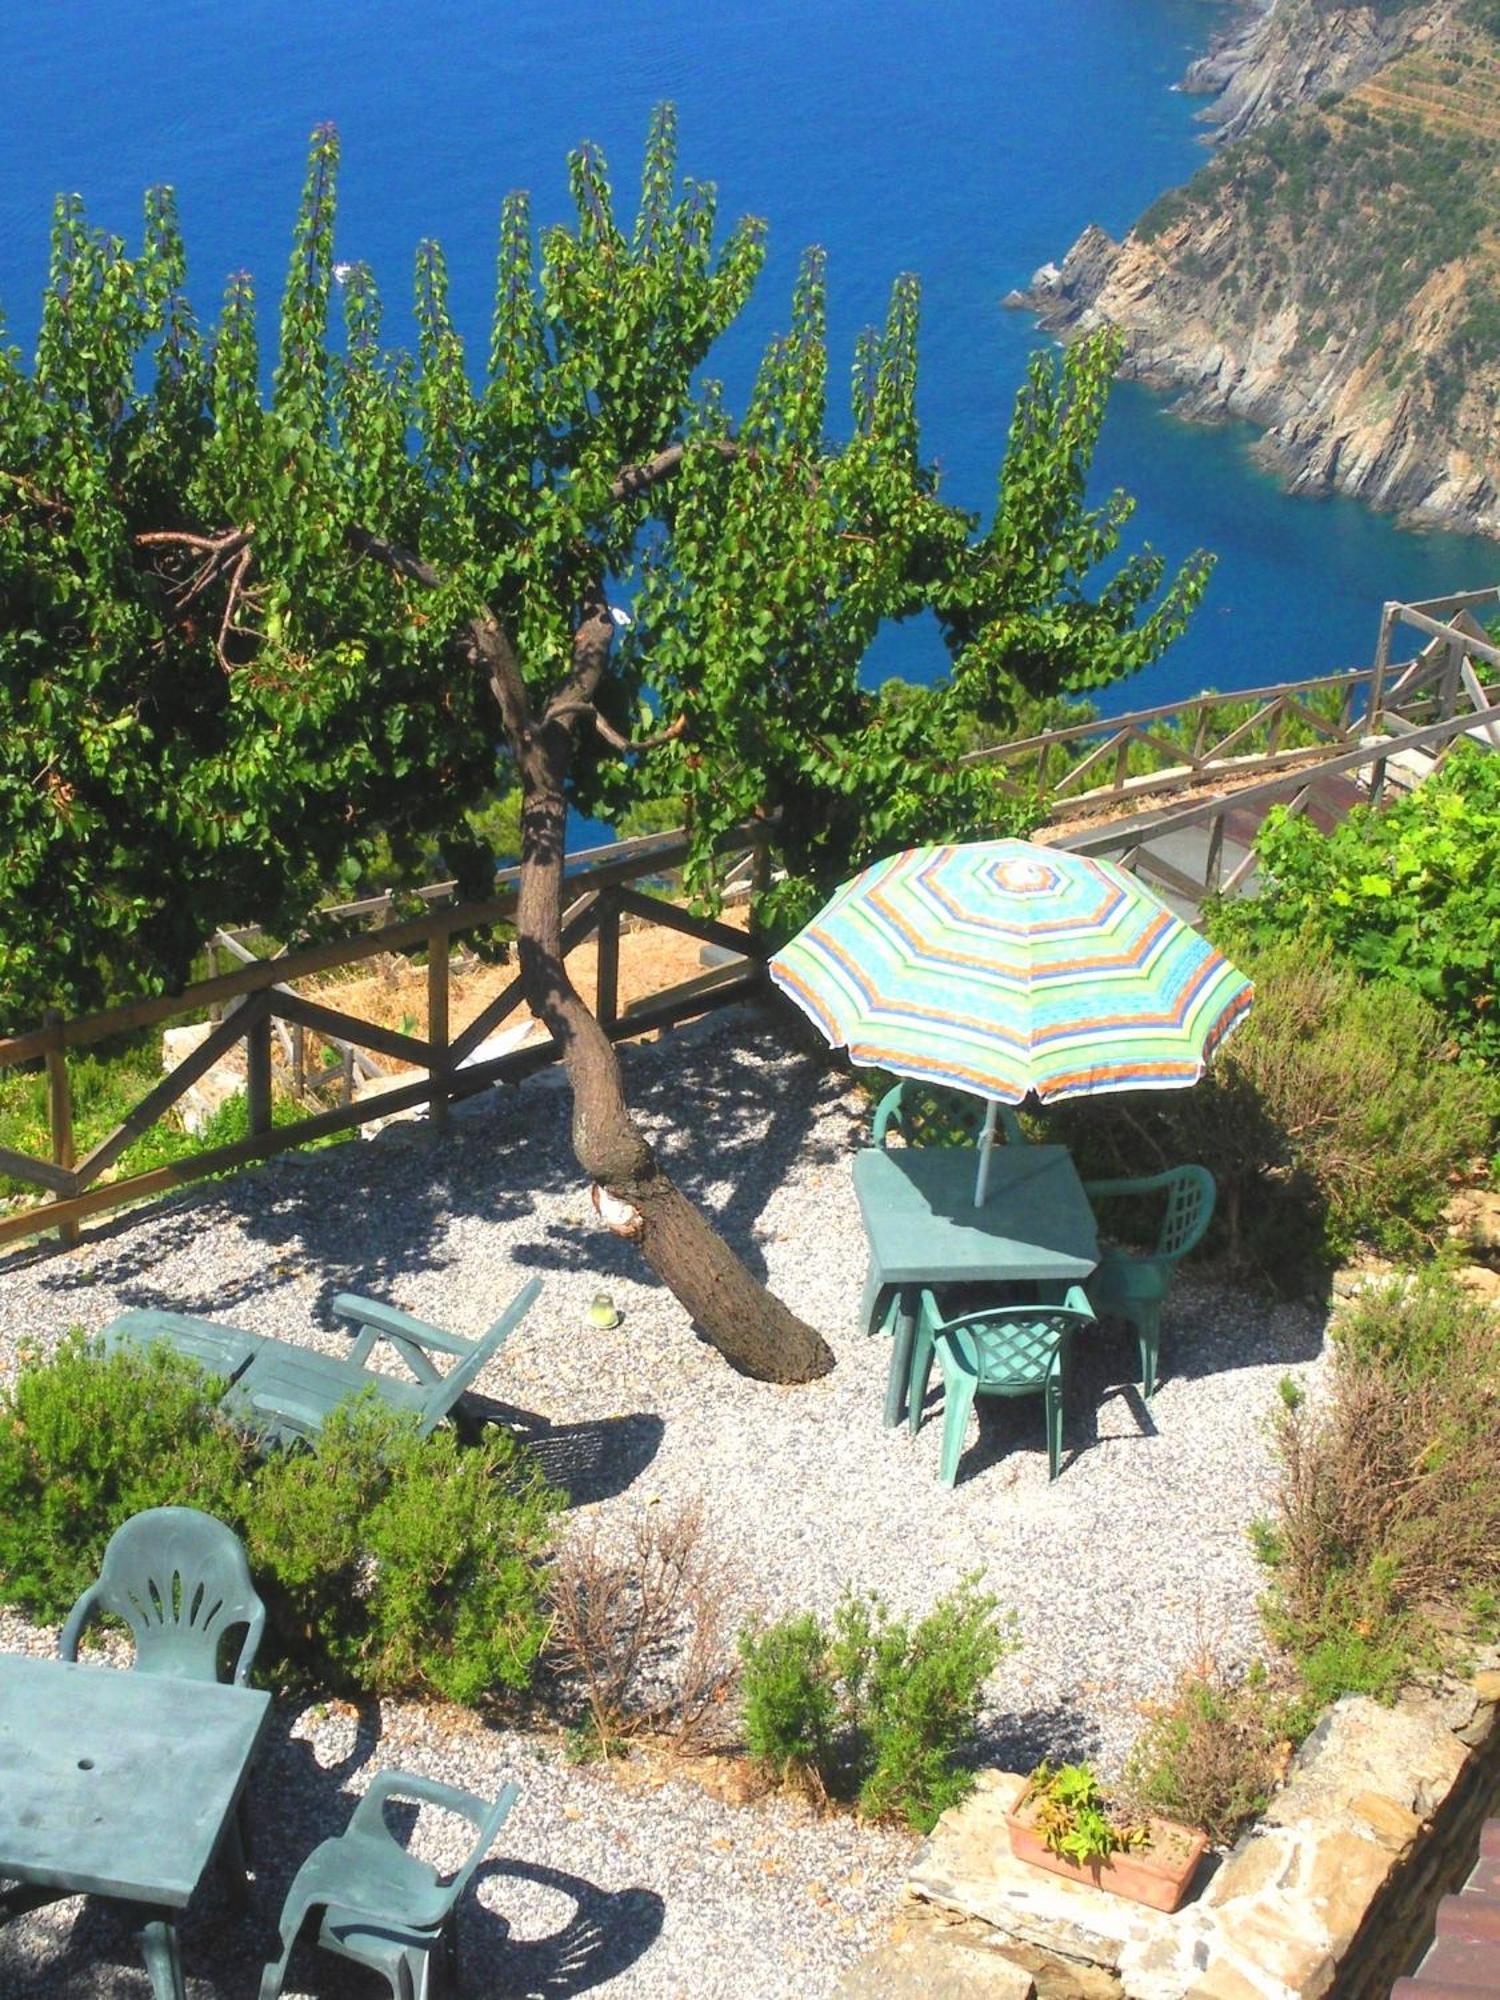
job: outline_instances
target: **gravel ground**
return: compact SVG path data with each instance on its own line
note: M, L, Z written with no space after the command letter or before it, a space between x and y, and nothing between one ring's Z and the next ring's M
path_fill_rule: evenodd
M1077 1366L1063 1476L1049 1486L1038 1404L988 1401L951 1493L937 1483L941 1423L930 1419L916 1439L880 1427L887 1348L854 1324L865 1256L849 1161L862 1136L861 1101L826 1065L789 1053L761 1017L736 1012L625 1053L633 1097L675 1173L787 1302L826 1333L840 1364L825 1382L792 1391L742 1381L693 1336L682 1311L625 1244L597 1229L568 1146L568 1097L547 1077L461 1108L446 1139L395 1124L378 1141L289 1158L91 1232L74 1251L31 1253L0 1263L0 1378L13 1370L17 1349L149 1304L207 1314L339 1350L332 1296L352 1287L475 1336L528 1274L545 1275L544 1295L479 1385L573 1493L573 1520L623 1528L643 1505L701 1501L713 1537L740 1566L746 1600L768 1612L831 1607L848 1584L916 1613L976 1569L1016 1614L1021 1645L993 1677L985 1726L986 1758L1020 1768L1047 1752L1119 1768L1147 1702L1205 1647L1233 1664L1255 1645L1257 1580L1243 1530L1266 1500L1266 1418L1279 1379L1317 1363L1324 1323L1313 1310L1255 1300L1186 1275L1171 1295L1153 1423L1129 1384L1134 1352L1122 1335L1102 1339ZM467 1988L478 1996L608 1994L654 2000L816 2000L883 1927L913 1848L910 1839L776 1801L732 1806L685 1782L635 1783L569 1764L543 1739L486 1728L457 1713L388 1703L361 1709L279 1706L251 1794L265 1870L250 1921L231 1919L213 1894L183 1928L191 2000L250 2000L289 1875L315 1839L338 1829L372 1771L393 1762L489 1792L513 1775L523 1795L467 1909ZM0 1931L0 1994L126 1996L150 1991L127 1928L104 1908L69 1902ZM372 1991L322 1953L297 1960L287 1994ZM588 1328L585 1307L602 1284L625 1313L616 1331ZM0 1618L0 1648L51 1650L52 1636ZM456 1836L420 1826L435 1859Z

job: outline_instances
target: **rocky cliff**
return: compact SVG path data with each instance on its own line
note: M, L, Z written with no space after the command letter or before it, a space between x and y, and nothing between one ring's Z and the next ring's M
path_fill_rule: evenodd
M1181 394L1178 406L1189 417L1244 417L1264 429L1264 452L1298 491L1344 491L1408 517L1500 536L1500 4L1495 0L1438 0L1341 8L1323 0L1275 0L1239 24L1189 75L1189 86L1217 93L1208 113L1223 134L1214 158L1189 184L1156 202L1121 244L1091 226L1058 266L1045 266L1019 298L1065 338L1110 320L1126 337L1126 372Z

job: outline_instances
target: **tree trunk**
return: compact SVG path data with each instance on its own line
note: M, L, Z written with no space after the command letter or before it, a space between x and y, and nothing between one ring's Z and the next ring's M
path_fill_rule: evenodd
M571 753L571 731L554 719L541 725L520 763L523 781L522 844L517 916L519 968L527 1003L559 1043L573 1093L573 1145L583 1173L636 1212L636 1234L647 1263L691 1314L705 1337L739 1373L774 1383L804 1383L830 1371L834 1357L819 1334L792 1313L757 1281L701 1212L665 1174L627 1108L616 1049L567 976L560 947L566 810L561 778Z

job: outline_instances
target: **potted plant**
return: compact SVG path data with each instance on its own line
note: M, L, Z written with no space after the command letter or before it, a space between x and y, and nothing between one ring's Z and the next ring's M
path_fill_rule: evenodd
M1027 1790L1007 1819L1013 1856L1060 1875L1105 1890L1168 1913L1178 1908L1207 1844L1204 1832L1151 1816L1134 1817L1111 1808L1088 1764L1051 1766L1046 1760L1031 1773Z

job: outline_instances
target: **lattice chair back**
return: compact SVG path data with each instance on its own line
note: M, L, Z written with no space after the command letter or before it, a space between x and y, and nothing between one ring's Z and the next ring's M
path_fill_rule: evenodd
M1212 1217L1216 1196L1216 1185L1210 1171L1199 1165L1182 1165L1160 1178L1167 1183L1167 1204L1156 1246L1156 1254L1176 1262L1196 1246L1206 1232Z
M1045 1380L1058 1354L1075 1330L1094 1321L1081 1297L1077 1306L1011 1305L970 1313L931 1328L936 1340L950 1343L974 1375L979 1393L1037 1387Z
M246 1683L264 1630L265 1608L255 1589L243 1546L230 1527L197 1509L167 1506L138 1513L121 1525L107 1546L99 1579L78 1598L58 1642L61 1658L75 1660L79 1637L90 1618L105 1613L126 1622L136 1645L135 1669L143 1672L199 1680L218 1680L224 1635L245 1628L232 1676L237 1685Z
M871 1141L878 1146L885 1145L889 1130L898 1130L907 1146L938 1145L977 1145L987 1108L983 1100L955 1090L903 1079L883 1096L875 1112Z
M1043 1394L1050 1479L1057 1477L1061 1464L1064 1395L1073 1334L1095 1322L1083 1289L1072 1286L1061 1304L1007 1305L981 1309L945 1321L934 1293L922 1292L909 1386L907 1427L914 1436L919 1429L933 1360L938 1361L944 1381L944 1431L940 1463L941 1482L950 1487L955 1483L968 1417L976 1396Z

